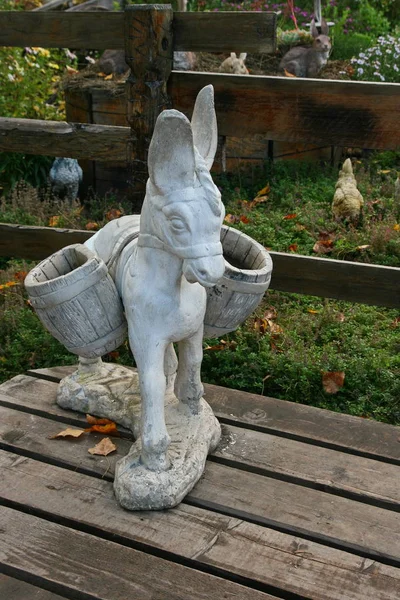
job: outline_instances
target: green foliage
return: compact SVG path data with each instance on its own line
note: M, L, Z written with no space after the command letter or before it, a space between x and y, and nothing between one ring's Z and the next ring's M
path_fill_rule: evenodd
M261 317L267 307L273 305L277 311L277 321L283 332L278 334L268 331L262 335L255 332L253 316L234 333L225 338L229 342L222 349L205 350L203 364L203 377L205 381L257 393L365 417L370 417L393 423L400 423L400 362L398 334L396 323L397 311L333 301L324 301L319 298L273 292L269 292L258 313ZM335 395L328 395L322 387L322 372L341 371L345 372L345 386ZM211 349L216 340L208 340Z
M0 192L7 193L15 186L17 182L22 180L35 187L41 187L45 185L47 180L52 163L54 159L51 157L36 155L27 155L19 153L14 153L0 152Z
M369 35L361 33L353 33L345 34L342 32L335 34L331 59L334 60L347 60L352 58L372 46L374 42L374 38Z

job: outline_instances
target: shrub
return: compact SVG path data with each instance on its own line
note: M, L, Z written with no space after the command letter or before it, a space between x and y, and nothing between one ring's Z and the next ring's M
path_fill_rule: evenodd
M383 81L396 83L400 83L400 69L399 65L400 51L400 36L386 35L388 36L380 36L377 41L376 45L369 48L351 60L354 68L354 78L358 80L367 81Z
M366 34L358 33L344 34L343 32L335 35L334 39L332 55L331 58L334 60L347 60L353 58L361 52L363 52L368 48L372 46L374 42L374 38L371 36Z

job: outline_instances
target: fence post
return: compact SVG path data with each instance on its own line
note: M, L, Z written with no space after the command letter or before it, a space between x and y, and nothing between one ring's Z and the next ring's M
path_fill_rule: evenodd
M127 119L131 129L131 141L128 148L128 161L131 178L132 191L130 195L132 200L134 210L140 210L144 198L146 182L148 177L147 162L148 149L157 117L162 110L169 107L170 103L167 93L167 83L172 67L173 47L172 30L173 12L171 6L162 4L128 5L125 10L125 59L130 69L130 74L126 83L127 109Z

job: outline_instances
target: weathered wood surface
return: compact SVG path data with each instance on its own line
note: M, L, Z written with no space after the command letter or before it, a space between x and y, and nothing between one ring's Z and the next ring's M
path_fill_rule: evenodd
M213 455L215 459L229 466L248 469L266 475L301 484L328 492L362 500L392 509L400 504L400 488L397 481L398 467L393 465L299 441L229 425L223 425L223 441ZM43 417L47 417L80 427L86 427L86 420L82 414L62 409L55 402L57 383L24 375L19 375L0 386L0 405L10 408L16 408ZM132 436L124 431L124 436L132 440ZM314 409L315 417L318 418L318 409ZM378 475L374 478L370 478L373 471ZM47 370L53 374L56 370Z
M210 596L250 599L269 599L265 595L228 581L107 540L38 518L3 506L0 510L0 521L2 532L0 539L0 560L8 571L23 571L28 581L44 583L53 591L71 598L95 598L101 600L164 600L181 600L185 598L200 600Z
M273 53L276 49L276 25L277 15L273 12L264 12L260 13L254 12L221 12L216 14L212 12L179 12L174 14L174 50L185 50L197 52L231 52L232 48L242 52L252 52Z
M109 49L124 48L124 14L120 12L102 13L86 13L78 11L47 12L44 7L38 12L0 11L0 46L28 46ZM275 13L194 13L178 13L174 14L174 34L175 38L174 49L204 52L232 52L232 46L240 39L240 50L269 53L275 51L276 41L276 17Z
M0 46L15 46L24 47L28 46L51 47L88 48L97 50L123 48L124 44L123 33L124 29L122 12L45 12L0 11Z
M400 308L400 268L311 257L270 251L273 262L271 289L282 291L307 294L362 303L396 308ZM40 227L0 224L0 256L9 256L34 260L45 258L54 252L71 243L84 243L93 233L80 230L65 230Z
M156 513L129 513L118 508L114 499L110 483L51 465L0 451L0 463L4 477L0 484L0 494L8 503L29 506L31 512L52 515L58 520L68 519L70 527L90 529L91 533L107 538L112 534L115 541L123 541L127 545L146 544L150 551L154 548L192 560L199 564L208 564L211 570L216 567L223 569L222 576L226 576L226 565L234 576L250 578L261 584L317 600L342 600L347 597L356 600L387 600L396 597L396 590L399 584L397 569L387 566L309 541L210 511L182 504L173 510ZM253 589L251 598L259 598Z
M201 508L215 509L231 516L300 536L350 551L352 550L372 558L400 565L400 521L396 512L296 484L209 461L204 475L185 501ZM30 457L48 461L82 473L95 475L103 479L112 480L116 460L128 452L131 442L123 438L116 440L117 452L94 461L88 450L99 442L100 436L96 434L85 435L73 441L49 439L66 427L51 418L45 418L0 406L0 448ZM391 542L389 547L387 543L389 535Z
M0 597L4 600L62 600L62 597L19 580L2 574L0 574Z
M400 84L392 84L275 77L230 75L209 73L183 73L174 70L169 80L169 91L174 107L188 115L192 112L196 94L204 85L213 84L215 92L215 104L220 135L243 137L265 133L270 140L297 141L324 145L353 146L368 148L394 149L400 146L400 131L397 125L397 116L400 109Z
M224 423L245 427L276 435L286 439L293 439L345 452L368 457L381 461L400 465L399 429L387 424L304 405L209 384L205 384L205 397L220 420ZM49 392L45 393L41 385L26 380L24 375L20 375L7 382L7 392L16 398L24 395L26 403L30 395L29 390L38 385L46 399ZM76 370L77 365L30 370L31 375L58 383L60 379ZM19 393L21 382L26 382L23 392ZM32 401L40 394L34 391L32 395Z
M17 152L55 156L62 156L81 159L81 158L101 160L126 160L127 152L127 145L130 133L128 128L108 125L73 123L27 119L6 118L0 117L0 151Z
M157 117L163 109L168 108L170 103L167 93L167 81L172 70L173 47L172 29L173 13L170 5L143 5L129 5L125 12L125 60L130 69L130 73L126 83L127 119L131 129L131 139L128 146L128 157L132 186L130 197L135 208L140 208L144 198L148 176L147 157L149 147Z

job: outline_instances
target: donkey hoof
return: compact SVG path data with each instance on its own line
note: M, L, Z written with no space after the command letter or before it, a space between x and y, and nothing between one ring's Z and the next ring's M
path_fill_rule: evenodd
M169 469L170 463L168 458L166 452L161 453L157 454L153 453L147 453L142 450L141 457L141 461L148 470L155 471L165 471Z

